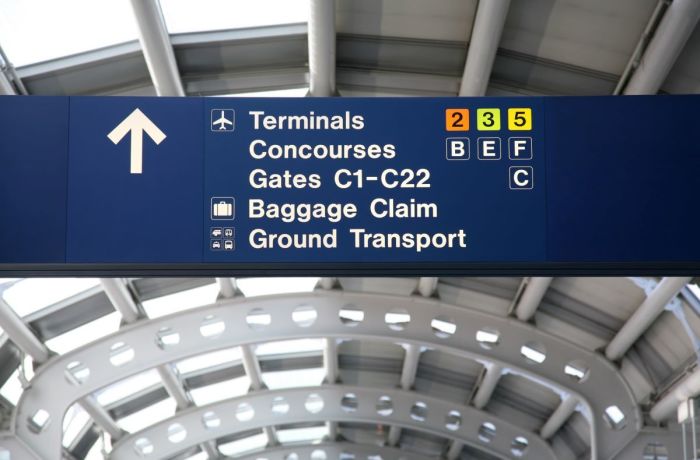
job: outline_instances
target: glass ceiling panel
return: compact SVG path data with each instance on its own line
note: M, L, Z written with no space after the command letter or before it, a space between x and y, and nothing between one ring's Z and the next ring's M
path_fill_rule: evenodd
M0 395L14 405L18 405L17 404L23 391L22 385L19 378L19 369L16 369L9 378L0 389Z
M90 421L90 417L79 404L75 404L69 408L64 418L63 425L63 446L68 447L73 443L81 432Z
M254 451L261 450L266 446L268 439L264 433L259 434L219 445L219 449L220 453L226 456L239 456Z
M137 39L137 29L128 0L2 0L0 4L0 44L12 62L17 67L53 59L130 41ZM191 2L195 7L198 2Z
M175 365L179 373L182 375L192 372L228 363L232 363L237 361L241 361L241 351L239 346L198 355L191 358L187 358L177 362Z
M325 377L325 372L323 368L311 368L306 369L286 371L264 372L262 376L263 381L269 390L275 390L299 387L316 386L321 385Z
M214 283L208 285L171 294L142 302L142 305L149 318L156 318L197 307L214 303L220 290L218 284Z
M161 5L169 33L173 34L219 30L225 30L308 22L309 10L309 0L201 0L197 1L185 0L160 0Z
M155 385L162 383L159 375L156 370L152 369L119 381L99 391L97 395L98 402L103 406L107 406L123 399L130 395L138 392Z
M264 356L286 354L292 354L308 352L319 352L323 350L324 343L324 339L296 339L292 340L269 342L258 345L255 351L257 356Z
M190 395L194 403L198 406L202 406L227 399L245 395L250 387L250 379L246 376L236 378L190 390Z
M55 278L51 279L33 278L29 278L15 283L1 293L3 298L15 311L19 316L23 317L33 313L67 298L71 297L95 286L99 285L99 280L90 278L75 279L71 278Z
M59 354L64 354L114 332L116 332L119 328L121 317L119 313L113 312L65 333L46 341L46 346L51 350Z
M288 293L312 292L317 283L320 278L307 277L309 278L274 278L274 282L270 282L270 278L241 278L236 280L238 288L247 297Z
M132 433L142 430L149 426L159 422L174 415L176 410L176 403L171 397L166 399L118 420L117 424L127 432Z
M212 96L213 97L305 97L308 92L308 87L303 87L301 88L297 88L277 90L231 93Z
M327 425L322 425L320 426L316 426L278 430L277 434L279 442L283 444L289 444L315 441L320 442L324 437L329 435Z

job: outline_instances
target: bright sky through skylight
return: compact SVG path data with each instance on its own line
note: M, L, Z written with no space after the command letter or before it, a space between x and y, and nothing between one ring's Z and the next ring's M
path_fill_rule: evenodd
M318 278L309 277L305 278L242 278L236 280L239 288L246 297L287 293L311 292L314 288L318 281Z
M324 437L328 435L328 429L326 425L320 425L322 426L317 426L279 430L277 432L279 442L283 444L301 443L304 442L321 441Z
M121 315L115 311L96 320L92 321L46 341L46 346L51 350L60 354L64 354L79 347L87 344L118 330L121 319Z
M308 22L309 8L309 0L200 0L196 1L186 0L160 0L168 31L172 34L218 30L235 29L264 26Z
M134 433L169 417L175 414L176 404L172 398L168 398L159 402L119 420L118 425L123 429L130 433Z
M226 399L233 398L239 396L245 395L250 387L250 379L246 376L240 377L197 388L191 389L190 394L196 405L201 406L209 404Z
M130 41L137 39L137 29L128 0L1 0L0 5L0 44L12 62L17 67Z
M149 300L141 303L149 318L155 318L204 305L210 304L215 302L219 291L219 286L215 283L208 285Z
M100 280L91 278L54 278L50 279L34 278L28 278L14 284L2 293L3 299L22 317L27 315L98 285Z
M264 448L268 441L267 436L263 433L255 435L219 445L219 450L223 455L230 456L239 456L245 453L257 450Z

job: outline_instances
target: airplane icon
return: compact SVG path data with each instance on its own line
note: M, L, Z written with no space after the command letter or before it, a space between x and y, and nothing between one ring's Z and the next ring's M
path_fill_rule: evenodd
M234 110L230 109L213 109L211 112L211 130L216 132L217 131L233 131L234 127L234 119L235 115ZM220 117L215 119L216 116Z

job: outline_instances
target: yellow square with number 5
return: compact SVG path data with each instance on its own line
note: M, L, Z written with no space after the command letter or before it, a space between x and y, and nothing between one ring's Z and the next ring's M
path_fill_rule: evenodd
M528 131L532 130L532 108L508 108L508 129L512 131Z
M496 108L485 108L483 109L477 109L477 130L482 131L496 131L501 129L500 113L500 109Z

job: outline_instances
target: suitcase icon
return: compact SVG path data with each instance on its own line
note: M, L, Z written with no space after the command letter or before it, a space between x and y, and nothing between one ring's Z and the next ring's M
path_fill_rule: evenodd
M234 202L233 198L223 197L214 197L211 201L211 219L216 220L225 219L230 220L234 218Z

